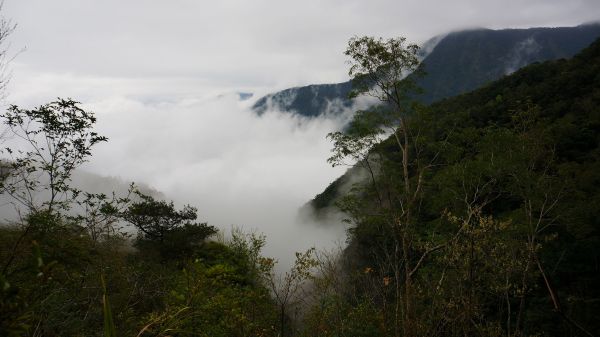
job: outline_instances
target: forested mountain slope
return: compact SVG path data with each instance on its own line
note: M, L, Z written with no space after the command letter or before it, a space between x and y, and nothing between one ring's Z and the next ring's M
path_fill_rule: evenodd
M501 123L508 123L511 119L511 112L526 102L537 105L544 114L544 121L560 124L561 134L556 136L557 148L565 158L573 159L596 145L599 128L598 119L598 104L600 100L600 68L598 62L598 44L597 42L572 59L552 61L529 66L473 92L442 100L428 107L439 121L460 119L453 122L462 128L473 127L484 127ZM349 178L341 177L335 181L322 193L316 196L311 203L317 209L328 207L337 194L336 187L345 183ZM575 143L583 146L576 147Z
M296 113L303 116L314 117L324 114L331 102L337 101L341 107L349 107L352 101L347 98L352 86L350 82L344 82L335 84L320 84L286 89L260 98L252 107L256 113L261 114L268 110L270 107L282 111Z
M374 305L370 312L381 317L386 324L412 330L417 335L453 336L457 335L498 336L504 335L591 336L600 334L597 316L600 311L599 275L600 213L600 39L573 58L531 65L473 92L440 101L428 107L417 108L415 114L407 117L410 142L408 180L401 179L404 160L399 143L393 136L376 145L356 166L372 172L349 192L339 193L339 188L353 179L348 175L341 177L310 203L322 212L334 202L346 213L350 224L348 243L342 258L343 272L347 292Z
M571 57L586 47L595 39L600 36L600 23L573 27L493 30L487 29L480 29L457 32L449 34L440 40L432 51L425 56L424 63L426 75L417 82L425 91L419 99L425 103L430 103L478 88L482 85L511 73L526 65L536 62ZM318 116L327 113L336 113L343 107L351 106L348 94L353 87L349 81L344 83L312 85L287 89L259 98L252 108L261 115L270 107L283 111L311 117Z

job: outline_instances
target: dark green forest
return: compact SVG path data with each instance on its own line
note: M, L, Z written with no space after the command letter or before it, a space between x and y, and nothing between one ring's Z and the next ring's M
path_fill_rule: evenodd
M347 48L354 95L366 94L378 98L382 104L367 111L358 111L346 131L329 134L333 146L330 164L355 167L312 201L317 213L336 208L344 212L349 228L346 247L338 252L309 251L296 253L296 262L282 275L274 270L276 260L260 255L266 239L264 235L234 230L226 237L213 226L199 221L195 206L176 207L173 202L160 200L132 186L126 195L91 194L70 186L72 172L92 156L94 146L110 140L94 132L95 116L70 99L61 99L30 110L12 105L0 118L8 136L24 139L28 149L2 148L0 192L20 207L19 220L0 227L0 336L416 336L595 336L600 334L600 189L600 40L572 58L533 64L475 91L427 105L415 102L416 76L402 79L405 71L421 72L417 47L399 39L355 38L351 39ZM47 196L42 202L32 196L37 190Z
M375 306L372 313L381 319L378 335L393 334L396 325L412 330L410 335L598 335L598 286L599 236L598 227L598 168L600 43L596 42L573 59L535 64L473 92L438 102L430 106L412 105L401 118L406 128L397 128L398 117L389 121L391 110L361 112L346 134L333 135L337 151L332 158L334 164L349 156L359 160L359 167L351 169L311 202L317 213L326 213L334 203L350 215L349 245L341 259L353 295ZM408 134L408 146L394 136L385 139L373 125L382 126L387 122L394 135ZM344 195L353 174L367 178ZM396 335L406 335L405 329Z

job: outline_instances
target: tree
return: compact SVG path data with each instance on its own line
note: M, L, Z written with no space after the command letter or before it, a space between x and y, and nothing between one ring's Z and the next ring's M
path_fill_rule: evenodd
M70 99L59 99L33 110L22 109L13 104L0 118L6 127L3 134L6 140L14 141L17 148L5 147L0 153L8 156L2 163L2 179L0 183L0 192L11 196L20 214L20 206L24 206L27 212L23 218L24 230L14 243L12 251L3 266L2 273L6 273L14 260L17 249L33 227L40 233L48 232L53 226L62 226L68 223L62 220L63 212L68 210L75 201L80 192L70 185L72 172L86 161L91 154L91 147L108 139L91 130L96 120L93 113L86 111L79 107L79 103ZM29 221L32 219L55 219L52 221ZM43 202L37 201L41 194Z
M6 147L2 152L8 155L5 172L6 176L0 187L18 203L26 207L30 212L45 211L51 213L68 209L79 191L70 186L71 176L74 170L88 160L93 146L101 142L108 141L106 137L98 135L92 129L96 119L93 113L83 110L76 101L69 99L60 99L31 110L22 109L15 105L10 106L6 113L0 116L7 127L5 137L24 143L29 149L13 149ZM40 203L36 201L38 194L46 191L45 200Z
M121 213L128 207L131 202L131 196L135 189L135 184L131 183L125 196L118 197L114 191L110 196L102 193L98 194L95 193L83 192L80 197L75 202L78 207L79 214L68 217L78 224L85 227L93 242L98 242L109 238L115 235L127 235L119 231L121 218Z
M347 213L351 214L356 223L370 224L389 234L390 242L382 242L377 252L381 277L392 281L390 286L394 291L392 322L392 331L395 336L415 336L415 313L414 308L415 294L413 286L416 275L424 260L433 252L440 249L443 245L430 243L419 244L415 237L416 225L426 172L434 165L437 155L423 156L423 137L418 127L420 115L419 107L412 100L418 89L414 81L422 72L418 58L418 45L406 43L405 38L383 40L370 37L354 37L349 42L345 54L350 57L350 74L354 88L353 95L367 95L377 98L383 104L375 109L357 112L348 131L331 133L327 136L334 142L333 154L328 160L333 166L343 164L345 159L350 157L369 172L370 184L358 192L361 196L370 195L374 197L371 210L366 210L362 203L346 199L342 206ZM391 142L394 146L400 158L392 158L388 150ZM391 135L387 141L384 137L385 133Z
M180 210L176 210L173 202L168 202L161 200L157 200L136 190L136 194L140 199L140 201L132 203L126 210L121 213L122 218L136 227L140 231L136 244L141 248L148 246L153 247L158 246L160 252L163 257L178 257L190 253L208 237L218 232L213 226L209 226L205 223L197 223L193 222L197 217L197 209L191 206L187 205Z
M273 259L263 259L263 264L269 267L262 267L266 272L264 275L266 284L272 292L275 301L279 308L279 323L280 337L284 337L289 329L286 325L286 322L289 318L289 314L288 309L297 304L300 299L300 294L307 281L312 278L312 271L317 266L317 262L314 257L315 253L315 248L311 248L304 252L295 252L296 259L292 267L284 274L278 274L272 268L275 262Z

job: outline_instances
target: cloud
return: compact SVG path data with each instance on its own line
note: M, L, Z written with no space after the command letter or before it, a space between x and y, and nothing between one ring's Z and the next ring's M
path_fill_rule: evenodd
M13 37L13 46L17 49L27 45L27 52L19 56L19 60L31 65L38 71L66 72L97 77L156 78L201 78L220 86L281 88L312 83L339 82L347 79L343 52L347 41L352 35L406 36L413 41L421 42L433 36L463 27L484 26L491 28L572 25L600 19L600 2L593 0L566 1L562 0L476 0L436 1L432 0L316 1L230 0L214 2L183 0L172 2L153 0L105 1L79 0L15 0L6 2L4 14L19 25Z
M277 257L286 265L292 261L293 253L313 246L328 247L345 238L344 226L318 226L298 217L299 208L327 186L330 182L343 173L343 168L331 168L325 159L329 156L331 144L325 137L328 132L338 130L347 120L349 112L320 119L309 119L272 110L258 117L250 108L254 100L240 100L238 92L234 91L217 93L214 88L197 86L198 95L176 94L179 89L165 90L149 81L122 79L109 80L71 75L33 74L27 78L38 79L23 85L29 88L30 97L20 97L28 108L50 98L53 90L85 96L83 108L95 112L98 119L95 129L100 134L108 137L110 141L95 146L91 160L82 168L92 173L146 184L159 191L179 205L190 204L198 208L199 219L227 231L233 225L265 233L269 239L265 253ZM99 185L92 179L79 179L80 184L93 187ZM171 84L176 88L186 86L175 81Z
M98 146L86 169L99 174L118 176L124 179L145 182L181 204L191 204L198 207L200 219L225 229L235 225L263 232L268 235L269 244L267 252L285 260L295 251L305 249L313 245L324 246L343 238L344 228L329 229L309 228L297 218L298 208L344 171L333 169L326 162L331 146L325 138L326 133L338 129L340 121L333 119L318 119L310 120L272 110L259 117L249 110L249 104L240 101L236 93L227 95L195 100L187 99L164 103L145 103L125 98L102 99L86 105L98 113L97 130L110 138L110 142Z

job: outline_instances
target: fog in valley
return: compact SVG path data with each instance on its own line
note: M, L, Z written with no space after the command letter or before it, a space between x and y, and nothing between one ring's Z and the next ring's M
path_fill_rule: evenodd
M266 255L276 257L286 266L293 257L295 252L313 247L326 248L338 245L345 240L345 229L339 220L329 224L317 224L299 214L301 207L345 171L344 167L332 168L326 161L332 146L325 134L338 130L347 120L352 109L341 115L312 119L272 110L258 117L249 107L254 100L243 100L234 92L160 101L147 101L118 95L94 98L82 105L88 110L95 112L98 118L95 130L109 138L108 142L97 145L89 162L82 167L83 172L75 176L74 183L84 190L107 193L111 188L123 195L129 182L135 182L153 190L156 196L175 201L178 206L189 204L198 208L199 221L206 222L219 228L226 234L234 227L239 227L248 232L264 233L267 237Z

